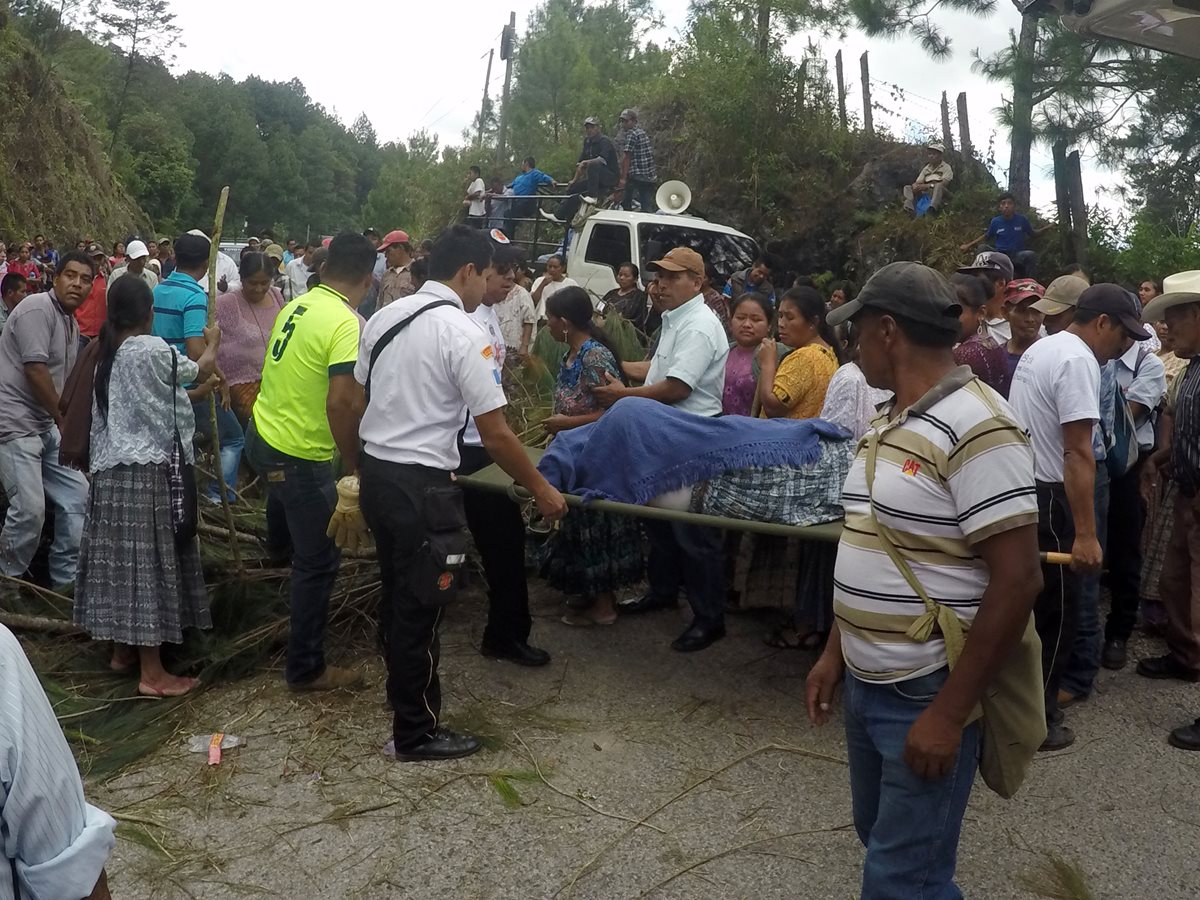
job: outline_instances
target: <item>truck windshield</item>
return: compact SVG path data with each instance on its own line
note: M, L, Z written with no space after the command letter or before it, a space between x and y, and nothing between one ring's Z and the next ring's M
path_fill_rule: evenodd
M751 239L673 223L645 222L638 225L638 234L642 260L648 262L659 259L667 252L677 247L687 247L696 251L722 275L728 275L751 266L759 253L758 245Z

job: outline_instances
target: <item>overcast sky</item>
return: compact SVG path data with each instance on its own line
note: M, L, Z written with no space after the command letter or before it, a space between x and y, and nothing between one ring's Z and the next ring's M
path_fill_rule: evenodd
M185 45L177 51L176 69L226 73L239 80L251 75L282 82L299 76L311 96L349 124L362 111L372 120L381 141L402 139L422 127L439 133L444 143L458 142L481 102L488 48L495 46L510 9L517 13L518 34L522 34L535 1L500 3L477 0L390 3L385 0L338 0L331 13L307 12L282 21L279 4L208 0L203 4L172 2ZM871 78L903 88L908 95L899 109L903 115L936 127L941 90L949 92L952 106L958 91L967 91L973 142L982 152L995 131L997 164L1004 171L1008 161L1007 132L999 131L993 114L1004 88L971 73L972 49L988 54L1007 43L1009 30L1019 25L1019 15L1008 0L999 0L997 12L985 20L957 13L938 14L953 42L953 56L945 62L931 61L911 39L888 42L850 33L845 41L817 39L833 73L833 53L842 48L849 85L849 107L861 116L861 95L858 59L863 50L870 50ZM1034 154L1033 205L1049 211L1054 201L1048 154ZM678 36L685 23L687 0L656 0L665 24L658 38L661 42ZM917 127L901 118L876 115L876 121L899 131ZM497 55L490 84L494 96L499 97L504 71ZM874 86L876 101L891 104L886 88ZM798 37L788 46L798 53L805 41Z

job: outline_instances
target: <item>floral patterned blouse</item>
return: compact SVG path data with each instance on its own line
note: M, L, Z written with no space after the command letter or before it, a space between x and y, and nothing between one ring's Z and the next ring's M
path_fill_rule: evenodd
M616 359L611 351L595 339L588 339L580 348L573 362L568 365L569 351L563 358L557 381L554 403L554 414L576 416L594 412L601 407L591 393L592 388L605 383L605 371L619 380L621 375Z

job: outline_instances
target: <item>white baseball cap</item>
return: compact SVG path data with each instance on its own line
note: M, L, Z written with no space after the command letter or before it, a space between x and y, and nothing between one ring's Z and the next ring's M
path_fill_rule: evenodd
M136 240L129 243L126 249L126 255L128 259L133 260L148 257L149 253L147 246L142 240Z

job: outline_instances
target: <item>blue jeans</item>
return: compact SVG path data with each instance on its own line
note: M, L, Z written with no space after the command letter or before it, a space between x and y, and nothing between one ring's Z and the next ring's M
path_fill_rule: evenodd
M1099 611L1099 598L1101 583L1101 573L1081 577L1080 597L1075 635L1070 654L1061 679L1061 688L1081 698L1089 695L1100 667L1103 633ZM1097 538L1106 557L1110 491L1110 479L1107 467L1102 461L1096 468L1094 506L1096 518Z
M866 849L861 900L959 900L963 895L953 881L961 826L977 767L979 727L976 722L964 729L956 762L949 776L929 782L915 775L902 758L909 729L943 686L949 670L943 669L928 675L895 684L871 684L846 673L844 699L854 825Z
M218 401L216 409L221 471L227 488L231 491L236 488L239 468L245 443L243 430L232 410L225 410ZM195 420L195 434L205 442L203 446L207 449L211 441L210 401L206 399L193 405ZM217 485L214 478L205 495L214 502L221 502ZM234 496L231 492L228 497L233 500Z
M49 576L55 588L75 582L89 484L81 472L58 464L60 437L57 427L52 425L49 430L39 435L16 438L0 444L0 481L7 496L9 505L0 539L0 571L14 578L25 574L38 548L44 526L47 499L54 510L54 536L49 555Z
M258 436L252 422L246 437L248 459L267 485L267 515L269 524L286 525L291 548L292 575L290 581L290 628L285 674L288 684L305 684L320 676L325 670L324 644L327 627L330 596L339 568L340 550L325 532L336 505L336 491L331 461L309 461L283 454ZM279 547L286 546L284 536L273 534L268 542Z

